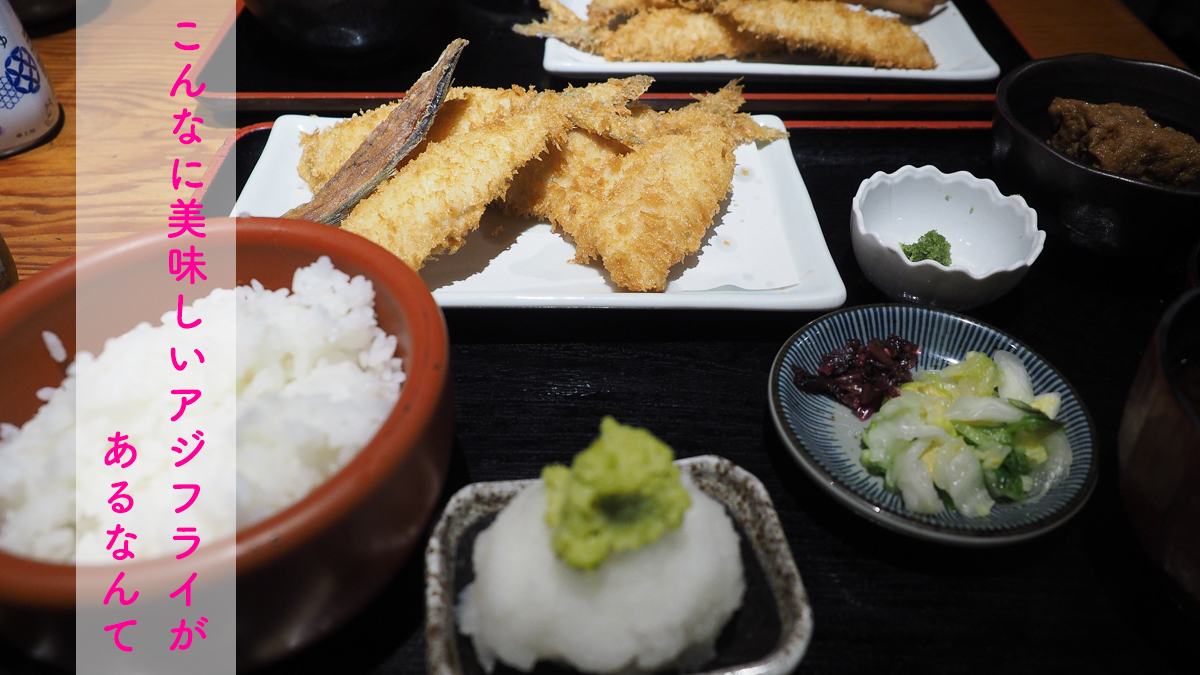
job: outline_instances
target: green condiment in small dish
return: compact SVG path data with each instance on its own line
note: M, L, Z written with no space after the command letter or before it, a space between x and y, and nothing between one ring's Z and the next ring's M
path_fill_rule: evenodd
M671 448L644 429L622 425L611 417L605 417L600 424L600 436L584 451L575 456L571 468L561 465L547 466L542 473L547 500L546 520L552 531L553 548L560 559L578 569L589 570L599 566L611 553L639 548L655 542L667 532L681 526L684 513L691 505L691 499L682 485Z
M950 244L944 237L935 230L930 230L919 238L914 244L908 244L900 243L901 248L910 262L919 262L925 260L933 260L947 267L951 265Z

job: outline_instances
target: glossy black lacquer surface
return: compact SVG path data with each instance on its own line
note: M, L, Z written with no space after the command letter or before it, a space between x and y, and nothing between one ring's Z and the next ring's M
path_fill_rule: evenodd
M533 477L548 462L566 460L589 443L603 414L652 429L681 455L721 454L756 474L771 492L813 604L815 635L799 672L1056 672L1091 669L1101 672L1193 672L1200 663L1192 639L1200 633L1200 618L1140 553L1116 489L1116 435L1124 400L1146 343L1161 312L1183 289L1184 270L1142 265L1101 265L1064 247L1050 246L1013 293L970 314L1027 342L1068 376L1096 418L1101 481L1091 501L1074 521L1041 540L995 551L965 551L909 540L873 525L838 505L794 466L773 429L766 404L769 365L783 341L817 313L767 312L448 309L454 375L456 445L449 482L456 487L468 482ZM848 306L885 300L858 270L849 242L849 203L861 179L911 163L992 176L988 130L798 130L789 139L835 261L848 289ZM421 564L415 560L370 609L321 645L267 672L320 672L347 663L342 672L417 673L423 668L420 608Z
M527 23L545 16L535 0L439 0L432 12L412 12L408 37L364 54L348 55L334 50L306 48L300 41L280 39L249 11L242 11L236 22L236 51L224 41L213 58L217 64L236 57L236 90L242 94L238 110L238 126L271 119L282 109L307 113L317 110L285 95L319 92L403 92L433 63L446 44L459 37L470 41L455 72L456 86L508 87L514 85L553 89L588 83L588 77L564 78L547 73L542 67L544 40L517 35L510 29L514 23ZM803 79L754 76L745 78L747 93L993 93L998 79L977 82L865 80L817 78ZM1001 68L1001 76L1029 58L985 0L957 0L956 5L983 46ZM713 91L731 79L728 75L711 75L689 79L658 78L650 93ZM201 71L210 93L233 92L234 83L220 80L221 66ZM326 99L319 110L347 114L357 111L362 103L350 103L331 109Z
M816 631L799 673L1189 673L1200 672L1200 612L1155 569L1139 548L1118 496L1115 441L1122 407L1141 355L1161 312L1183 291L1184 268L1162 268L1152 262L1105 263L1051 243L1020 285L1000 301L968 313L1021 339L1061 370L1078 390L1096 420L1101 480L1090 502L1074 520L1040 540L993 551L960 550L908 539L869 523L836 503L797 468L776 436L767 407L767 378L772 359L787 337L818 314L809 312L541 310L447 310L455 394L455 445L446 495L469 482L534 477L545 463L565 461L591 441L604 414L650 429L683 456L721 454L760 477L773 498L812 603ZM848 234L850 201L862 178L911 163L992 176L990 130L797 129L789 139L836 263L848 289L848 306L885 300L864 278L853 257ZM370 607L326 640L260 673L329 673L414 674L424 672L423 559L416 555ZM0 652L0 673L46 673L10 650ZM236 155L242 175L256 162L262 131L240 142Z
M799 673L914 672L937 673L1198 672L1200 615L1139 550L1116 489L1116 435L1123 404L1144 348L1162 311L1184 289L1184 269L1134 263L1108 264L1051 243L1017 289L993 304L968 313L1025 341L1061 370L1079 391L1097 424L1100 482L1090 502L1073 521L1040 540L999 550L971 552L910 540L868 523L833 501L793 464L775 433L766 404L769 366L784 340L818 313L798 312L543 310L447 310L455 388L455 447L447 494L469 482L534 477L545 463L565 461L591 441L602 415L649 428L685 456L713 453L725 456L757 475L770 491L812 602L816 631ZM848 235L850 201L862 178L911 163L992 176L989 130L796 129L789 140L848 293L848 306L885 300L865 279L854 260ZM423 673L422 560L417 556L366 611L325 641L263 673ZM238 145L239 174L253 167L257 132Z
M389 45L412 40L414 33L422 30L439 5L439 0L245 0L246 8L263 28L279 41L324 54L372 54Z

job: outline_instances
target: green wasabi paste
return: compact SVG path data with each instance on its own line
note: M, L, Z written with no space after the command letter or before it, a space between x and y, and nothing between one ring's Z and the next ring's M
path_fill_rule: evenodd
M648 545L682 524L684 511L691 506L690 497L682 486L671 448L644 429L626 426L607 416L600 423L600 436L585 450L576 456L570 468L562 465L547 466L542 473L547 499L546 520L552 531L552 545L559 558L573 567L584 570L594 569L612 553Z
M931 230L919 238L917 242L911 245L900 243L901 248L910 261L917 262L928 259L933 260L945 266L951 266L950 247L949 242L935 230Z

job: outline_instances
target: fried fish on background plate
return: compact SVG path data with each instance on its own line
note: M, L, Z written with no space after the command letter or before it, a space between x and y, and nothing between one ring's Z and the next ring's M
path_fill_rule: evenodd
M850 9L837 0L595 0L589 5L587 22L556 0L539 0L539 4L550 13L545 20L512 27L518 34L556 38L577 49L604 57L608 61L676 62L745 57L782 51L811 50L846 64L865 64L882 68L933 69L936 64L923 38L899 20ZM927 4L925 0L882 0L872 5L890 4Z
M542 22L514 26L514 31L527 36L554 37L577 49L602 56L610 61L671 62L743 57L780 50L781 45L773 39L764 39L752 33L738 31L738 26L730 19L705 12L695 12L675 6L639 10L614 29L603 23L582 20L572 11L555 0L540 0L540 5L550 13Z
M465 236L477 227L486 206L504 195L516 171L545 150L548 142L561 138L574 124L573 119L597 108L612 110L614 115L628 114L626 104L647 90L652 79L642 75L563 91L537 93L524 107L502 118L431 143L358 205L342 223L343 228L361 235L388 249L414 270L419 270L431 255L454 251L462 245Z
M765 39L777 39L785 42L789 50L814 50L825 56L835 57L840 63L862 63L884 68L933 69L936 63L925 41L908 26L893 18L883 17L849 9L841 3L828 0L721 0L714 10L718 15L730 17L742 29Z
M695 11L710 9L722 0L592 0L587 8L588 22L597 25L609 26L613 21L634 15L641 10L679 7Z
M632 116L615 119L609 133L632 144L576 128L542 160L530 164L518 174L505 199L504 207L507 213L548 219L551 224L572 237L576 246L576 263L599 258L615 284L634 291L663 291L671 268L697 250L730 188L735 164L734 151L741 144L754 141L767 142L786 136L783 132L758 126L748 115L736 113L743 100L738 86L732 82L720 91L682 109L661 114L640 105Z
M849 4L860 4L869 9L883 9L909 17L922 19L930 17L935 8L945 3L947 0L858 0L858 2Z
M588 22L592 24L611 27L611 23L622 18L628 17L642 10L680 7L695 11L710 11L725 0L592 0L587 7ZM868 9L883 9L905 16L922 19L929 17L935 8L945 3L947 0L858 0L844 3L863 6Z
M739 30L734 22L724 17L704 12L693 12L678 7L639 12L616 28L601 45L599 54L609 61L672 62L746 57L778 51L780 47L777 41Z

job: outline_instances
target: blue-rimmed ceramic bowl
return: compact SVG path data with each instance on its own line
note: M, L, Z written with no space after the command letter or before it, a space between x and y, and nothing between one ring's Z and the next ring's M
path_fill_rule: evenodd
M992 327L959 314L906 305L871 305L835 311L807 324L785 343L772 365L768 393L773 421L787 448L803 470L837 500L865 518L902 534L940 543L976 547L1009 544L1035 537L1062 525L1083 507L1097 483L1094 424L1075 390L1056 369L1022 343ZM1057 420L1063 422L1072 448L1072 461L1068 476L1037 501L996 504L987 518L969 518L950 510L932 516L907 511L900 496L885 490L882 477L869 474L859 461L861 432L867 424L856 419L849 409L830 398L803 392L792 383L794 364L814 373L823 354L843 347L849 338L884 338L894 333L921 346L918 369L942 368L963 359L969 350L990 355L999 348L1018 354L1029 373L1036 394L1058 391L1063 400Z

